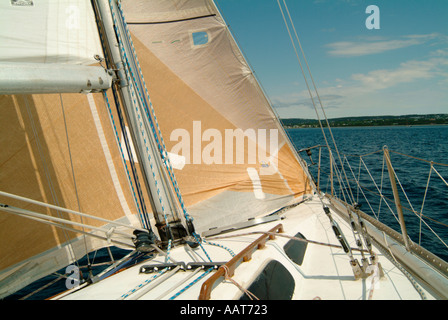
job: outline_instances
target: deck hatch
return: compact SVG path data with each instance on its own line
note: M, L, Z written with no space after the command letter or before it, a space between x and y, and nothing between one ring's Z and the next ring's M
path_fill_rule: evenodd
M271 260L248 288L249 291L261 300L291 300L295 289L295 282L293 277L287 269L279 262L275 260ZM244 293L240 298L240 300L247 300L250 298Z
M299 241L295 240L290 240L285 244L283 248L288 257L295 263L300 266L303 262L308 243L306 242ZM295 235L296 238L307 239L300 232Z

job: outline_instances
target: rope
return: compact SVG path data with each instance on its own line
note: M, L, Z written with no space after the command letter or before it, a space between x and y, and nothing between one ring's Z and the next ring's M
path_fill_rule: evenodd
M124 68L129 82L129 86L135 109L135 111L138 115L140 130L139 130L142 136L145 145L147 158L149 162L152 175L157 191L157 199L161 206L162 212L165 222L170 230L167 214L165 208L164 202L161 196L161 192L159 188L159 184L156 178L154 170L155 165L151 162L153 162L149 148L147 144L146 133L145 126L142 120L144 118L140 116L141 112L138 101L136 99L136 91L141 101L145 107L145 102L143 97L140 91L136 85L137 81L132 71L128 58L126 54L124 43L122 40L123 39L120 32L118 28L118 23L117 18L113 10L112 15L113 18L115 31L117 35L119 45L121 50L122 58L126 63L125 68ZM109 1L111 8L112 6L111 0ZM150 125L152 128L152 124L150 120Z
M127 66L126 71L131 89L136 90L144 109L146 116L159 150L162 159L179 203L183 212L184 216L187 221L194 221L188 213L175 176L174 171L167 153L161 130L153 107L136 52L129 29L126 22L120 1L117 1L119 11L120 23L126 34L128 41L120 41L122 36L117 27L115 28L117 33L119 43L121 46L121 51ZM163 213L166 224L169 226L168 219L162 201L156 178L151 164L152 172ZM194 231L192 235L200 246L210 261L212 260L201 243L200 237ZM133 53L130 57L126 54L125 45ZM146 149L149 161L151 161L149 151L145 141ZM113 19L115 24L117 24L116 14L113 11ZM140 73L136 76L132 70L135 69ZM134 92L131 96L135 97ZM134 103L137 104L134 97ZM139 112L136 107L137 114ZM141 121L139 126L142 126ZM131 81L131 76L133 81Z
M203 278L213 270L215 269L212 267L207 270L201 275L186 286L175 294L169 298L169 300L173 300L190 288Z
M392 165L391 164L391 168L394 175L410 207L410 211L414 213L420 220L422 222L430 229L433 233L445 246L446 247L448 247L448 243L447 245L434 230L422 219L421 220L422 214L415 211L400 180L394 169ZM445 180L441 179L446 183ZM433 168L432 168L432 169L436 170Z
M23 98L25 102L26 108L31 125L32 130L36 143L39 155L42 162L42 165L44 169L45 175L51 195L55 204L59 206L59 201L57 195L54 188L53 181L51 175L49 171L48 165L42 150L42 146L40 141L39 136L31 110L29 105L27 96L24 95ZM72 245L72 241L65 230L63 230L63 234L66 241L69 245L69 254L71 255L71 259L77 264L77 260ZM56 208L57 216L62 217L61 213Z
M117 221L113 221L92 215L87 214L61 207L49 204L35 200L20 196L1 191L0 190L0 195L3 196L22 201L38 205L52 209L61 211L93 219L104 222L116 226L124 227L133 230L137 229L126 224ZM48 219L56 219L56 217L48 216ZM67 222L71 224L75 224L75 222ZM142 231L146 230L138 229L138 230ZM58 219L64 219L63 217Z
M116 103L116 108L119 119L119 123L122 131L125 144L130 162L131 168L136 185L134 188L128 166L125 159L123 150L121 145L119 136L108 97L106 91L104 91L104 97L106 102L110 120L113 128L120 153L122 162L125 168L126 173L128 182L130 186L136 207L143 227L150 230L151 227L147 218L146 210L146 206L144 200L142 196L141 187L137 176L135 171L134 160L133 162L132 152L130 151L129 144L125 130L124 123L119 105L120 105L114 86L112 88L113 95ZM98 22L98 27L99 35L102 47L104 52L108 52L108 49L104 42L103 30L102 25ZM136 193L136 192L138 193L138 198ZM108 63L108 60L105 61Z
M340 163L342 163L341 157L335 140L327 117L318 91L313 77L308 63L292 19L287 5L285 1L286 0L282 0L284 5L291 25L293 29L296 40L298 44L309 74L311 80L313 85L314 91L317 97L329 131L331 139L333 144ZM329 144L325 134L319 114L306 76L296 47L289 27L285 16L279 0L277 0L278 5L280 9L286 27L298 61L300 66L301 71L305 81L308 91L311 100L316 113L325 142L329 151L330 149ZM348 179L343 166L341 168L347 182L348 184ZM353 204L354 197L351 189L348 186ZM337 179L340 179L339 175Z
M120 298L118 299L123 300L130 296L150 283L165 273L168 269L169 268L167 268L160 270L160 271L149 279L146 280L142 283L138 285L121 296L120 297Z
M167 263L170 259L170 255L169 257L171 249L172 241L173 240L169 239L168 244L168 246L165 259L165 263Z
M200 246L203 251L209 260L211 263L212 261L212 259L211 258L205 249L202 245L202 242L200 237L194 232L193 235L195 239Z
M400 222L394 211L389 204L389 202L394 202L394 200L387 197L382 193L385 162L384 156L381 174L381 182L379 187L377 184L363 158L383 151L382 149L377 151L368 153L361 155L344 155L344 158L352 173L354 179L349 179L350 182L355 182L357 185L369 207L377 220L379 220L380 213L383 200L396 221ZM420 220L420 230L419 234L421 238L421 228L423 222L431 232L441 241L444 246L448 247L448 246L440 237L423 219L424 218L447 228L448 224L443 223L423 214L423 210L428 193L432 171L436 172L440 179L448 186L447 182L440 174L433 165L435 163L419 158L410 156L390 150L390 152L394 152L404 156L430 163L430 168L422 202L420 212L418 212L413 208L401 182L397 177L398 182L409 203L411 208L404 206L401 208L415 214ZM360 184L358 179L356 179L347 157L360 157L360 162L369 176L370 180L378 191L376 192ZM378 212L375 212L366 195L363 190L364 190L380 198L378 208ZM314 146L317 147L325 147L323 146ZM392 173L396 176L395 172Z
M146 220L146 215L143 213L146 212L146 207L143 199L141 195L141 187L139 183L138 178L135 172L134 162L130 160L131 168L136 184L136 188L132 182L132 181L128 166L126 162L123 150L121 146L120 139L113 115L109 100L105 91L104 96L106 101L110 119L112 123L114 130L115 137L117 142L121 157L122 162L124 165L127 176L128 181L132 192L135 204L141 220L142 226L148 228L149 224ZM120 127L122 128L123 137L128 154L129 159L132 160L132 154L128 147L128 143L125 130L123 132L123 123L119 109L119 100L115 98L116 106L119 118ZM139 195L137 197L136 191ZM114 98L115 96L115 90L114 93Z
M74 168L69 139L68 128L66 118L64 105L63 101L62 94L59 94L60 99L61 107L64 123L66 137L68 152L70 160L71 169L74 186L77 203L78 209L78 211L81 211L81 207L80 203L78 190L77 186L75 173ZM83 241L87 258L87 262L90 270L91 262L88 254L87 241L85 233L83 236ZM83 218L81 215L80 219L82 224L84 223ZM85 231L83 226L81 230Z
M147 116L149 121L160 152L167 169L171 182L185 217L187 220L192 221L193 219L188 213L175 176L169 157L167 156L166 147L158 121L152 104L150 99L148 90L144 79L143 74L136 52L129 29L126 22L123 10L122 11L121 1L118 1L118 7L120 11L122 23L129 41L130 48L133 54L132 61L135 66L139 71L140 75L137 79L140 86L145 91L146 99L143 97L142 93L138 90L144 104ZM126 56L126 60L130 68L129 62ZM148 111L148 104L150 108L150 114ZM133 74L134 82L136 77ZM145 102L147 98L149 103ZM157 128L157 132L155 131L155 127Z
M229 248L223 245L216 243L210 242L204 239L203 238L203 242L210 245L217 246L224 249L228 251L233 258L235 255L235 253Z
M250 300L254 300L254 299L258 300L260 299L251 292L243 287L238 283L230 277L230 272L227 265L224 265L222 266L225 271L225 279L231 282L232 283L247 295L250 299Z
M341 246L328 243L320 242L307 239L299 238L292 236L273 232L261 231L255 231L253 232L242 233L238 234L225 236L213 237L211 238L216 240L221 239L225 239L235 237L236 237L259 234L263 234L281 237L287 238L289 239L307 243L318 245L335 248L339 249L343 249L343 247ZM363 249L359 249L353 248L352 251L368 252L367 250Z
M404 156L408 157L421 161L438 165L443 166L444 166L448 167L448 164L443 163L439 163L435 162L420 158L412 156L406 154L391 150L388 151Z

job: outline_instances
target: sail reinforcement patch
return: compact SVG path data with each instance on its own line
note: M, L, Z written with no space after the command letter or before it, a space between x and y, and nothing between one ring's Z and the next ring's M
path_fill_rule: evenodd
M202 46L206 45L209 41L209 36L207 32L205 31L201 31L197 32L194 32L191 34L194 46Z

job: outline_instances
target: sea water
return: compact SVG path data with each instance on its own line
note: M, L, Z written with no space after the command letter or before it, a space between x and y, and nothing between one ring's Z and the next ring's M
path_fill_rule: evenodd
M322 130L318 128L286 129L297 150L328 143L331 147L335 158L339 161L333 141L333 137L351 187L345 186L346 194L350 194L355 202L361 203L363 211L378 218L382 222L401 233L401 230L396 218L386 204L378 195L380 190L391 200L386 202L397 215L386 164L385 165L383 147L388 147L393 167L398 177L397 183L401 202L405 208L403 211L409 238L448 262L448 250L443 242L448 243L448 185L439 177L438 172L448 183L448 166L438 165L448 163L448 126L433 126L400 126L378 127L343 127L331 128L332 138L328 129L324 129L327 139L326 143ZM321 176L320 185L322 190L330 192L328 175L329 171L328 152L323 150L321 154ZM317 181L317 165L319 158L318 148L312 150L311 158L304 152L299 153L310 166L310 170ZM418 159L433 161L435 170L431 170L431 164ZM420 222L419 213L422 213L425 223ZM355 178L359 180L362 188L358 188ZM401 185L406 192L401 192ZM434 235L430 228L439 235Z

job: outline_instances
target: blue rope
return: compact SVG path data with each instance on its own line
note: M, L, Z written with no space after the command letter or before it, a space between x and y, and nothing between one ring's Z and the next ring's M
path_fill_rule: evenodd
M212 262L213 262L211 258L205 249L202 245L202 242L200 237L194 232L193 235L195 239L202 249L205 254L211 263Z
M133 76L135 82L139 84L141 91L145 90L146 96L142 95L139 89L137 89L141 98L141 100L145 108L146 114L149 121L160 152L168 170L167 169L169 176L186 219L192 221L193 219L188 213L178 186L169 157L167 157L166 148L158 121L152 104L150 99L149 94L137 56L135 48L131 37L130 32L124 17L124 13L121 6L121 2L118 0L118 6L121 16L121 20L128 37L131 51L133 52L133 57L130 58L135 68L139 70L140 75L137 79ZM131 70L129 61L126 56L126 60L130 70ZM148 105L152 111L148 113ZM154 124L157 128L158 133L155 131Z
M145 222L146 222L140 207L137 197L136 193L130 174L128 166L127 166L123 151L121 147L120 140L111 108L109 100L106 92L104 92L104 97L105 97L110 118L114 129L115 137L119 146L120 156L121 154L122 161L124 164L129 183L130 183L131 188L139 215L141 220L142 225L147 228L148 227ZM125 135L124 131L122 135Z
M203 242L207 244L214 245L212 246L217 246L224 249L228 251L233 258L235 255L235 253L229 248L223 245L216 243L212 243L214 242L207 241L204 239L203 238Z
M169 300L173 300L176 299L176 298L187 290L194 285L203 278L215 268L211 267L201 275L186 286L171 297L170 296Z
M173 187L180 205L182 209L184 216L187 221L193 221L193 219L188 213L175 176L174 171L166 151L166 146L163 139L162 134L149 94L140 64L136 52L129 29L125 20L124 13L121 6L121 2L117 1L120 14L120 21L126 32L128 42L119 41L122 37L117 27L115 27L122 53L127 66L126 71L129 83L131 84L131 88L136 91L143 106L154 137L156 141L159 151L164 162ZM168 221L160 195L160 191L158 187L158 183L155 177L154 171L152 171L163 212L165 220L168 226ZM192 234L210 261L212 260L202 245L201 240L197 234ZM133 54L129 59L125 51L124 46L126 43ZM133 73L132 69L138 69L139 73L137 77ZM113 19L116 26L117 23L117 18L113 12ZM151 160L148 147L146 145L146 139L145 144L147 150L149 160ZM137 105L134 96L134 92L133 90L132 95L134 99L134 103ZM140 122L140 127L142 127L142 122Z
M104 92L104 96L106 100L109 114L112 124L117 142L119 146L119 149L123 164L124 164L127 176L132 192L139 216L141 221L141 225L146 229L151 230L151 227L149 221L145 204L141 194L141 187L135 172L135 168L132 160L130 161L131 167L136 184L138 196L137 199L136 191L132 182L131 176L127 165L125 159L123 151L121 147L120 140L114 118L112 112L109 100L106 92ZM119 117L121 130L123 130L123 122L116 93L112 87L115 100L118 104L116 106ZM130 159L132 159L131 154L129 150L128 143L126 135L124 131L122 131L124 137L125 143ZM106 51L104 44L104 37L102 33L101 28L99 28L99 34L102 46L104 51Z
M136 80L132 73L129 62L126 55L123 42L121 40L121 34L116 26L118 22L116 18L115 13L112 12L114 23L115 30L117 35L122 54L124 59L127 63L128 68L124 68L130 85L131 94L139 120L140 132L142 135L145 144L147 156L150 163L150 166L154 181L157 189L158 199L161 205L162 211L165 221L168 226L168 220L162 198L160 195L160 191L157 180L155 174L149 149L145 136L145 131L143 123L139 114L138 102L136 101L135 92L135 88L139 92L138 88L134 84L131 78L131 74L135 83ZM140 98L142 98L141 94L139 93ZM110 4L111 6L111 2L109 0Z
M166 263L170 260L170 256L169 258L172 242L172 241L170 238L168 244L166 259L165 257L165 263Z
M169 269L167 268L160 270L159 272L149 279L145 280L145 281L129 291L121 296L122 299L124 299L128 297L148 284L163 274Z

